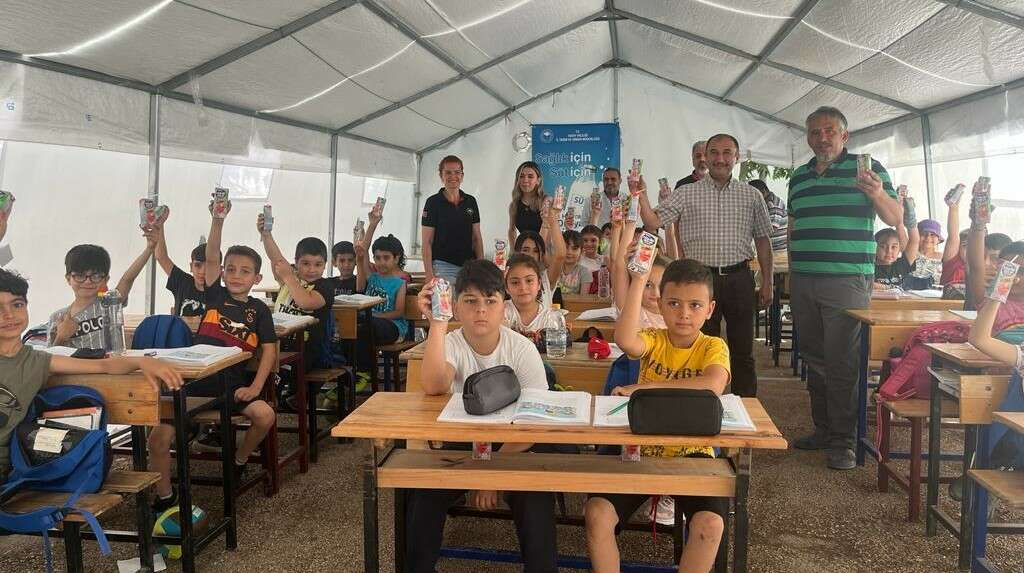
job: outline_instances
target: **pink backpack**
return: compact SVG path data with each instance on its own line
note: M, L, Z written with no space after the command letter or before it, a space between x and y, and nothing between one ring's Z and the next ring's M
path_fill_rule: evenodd
M923 345L927 343L962 343L967 341L971 324L957 321L943 321L920 326L906 343L901 357L887 359L889 376L882 381L878 390L878 396L882 399L892 401L914 398L926 399L930 394L930 377L927 371L931 358L930 352ZM883 364L883 372L887 369Z

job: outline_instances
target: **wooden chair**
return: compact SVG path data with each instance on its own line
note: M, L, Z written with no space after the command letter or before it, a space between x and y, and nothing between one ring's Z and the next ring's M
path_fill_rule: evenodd
M112 470L98 493L82 495L73 506L93 513L98 518L117 507L128 497L133 497L136 505L136 532L107 532L109 541L137 543L141 562L152 569L153 542L152 537L153 516L149 500L149 490L159 481L160 473L143 471ZM133 425L133 434L143 440L144 428L159 425L159 392L143 380L120 380L107 375L52 376L47 385L77 384L93 387L103 396L109 424ZM59 529L51 530L50 535L64 538L67 571L74 573L84 571L82 544L82 537L95 538L94 532L83 534L82 530L85 520L80 515L70 514L63 520ZM3 511L15 513L29 512L48 506L60 506L71 494L26 490L15 495L2 506Z
M319 444L320 440L330 435L330 425L322 429L318 429L318 416L336 416L338 420L342 419L355 408L355 383L353 371L350 367L343 367L314 369L306 374L307 390L307 397L308 401L306 410L308 418L309 440L309 456L312 463L318 462ZM336 406L333 410L325 408L319 408L316 402L317 393L313 388L319 388L330 382L335 382L336 386L337 400Z

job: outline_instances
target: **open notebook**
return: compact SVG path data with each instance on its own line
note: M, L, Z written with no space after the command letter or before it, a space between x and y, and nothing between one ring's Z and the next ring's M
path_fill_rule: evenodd
M232 346L223 347L201 344L182 348L129 350L126 354L132 356L149 356L186 366L194 367L196 366L203 367L211 365L231 356L242 353L240 348Z
M629 427L628 407L619 407L628 403L628 397L622 396L595 396L593 427ZM755 431L756 428L744 405L740 396L731 394L720 395L723 408L722 431Z
M440 422L476 423L491 424L574 424L589 425L591 421L591 394L584 392L562 392L530 389L523 390L518 401L502 409L487 415L469 415L465 410L461 393L454 393L436 420Z

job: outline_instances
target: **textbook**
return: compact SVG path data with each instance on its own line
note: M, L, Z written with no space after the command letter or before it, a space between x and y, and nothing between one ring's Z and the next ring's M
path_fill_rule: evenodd
M951 313L962 318L966 320L973 321L977 319L978 311L968 310L950 310Z
M591 394L584 392L566 392L529 389L522 390L519 400L502 409L487 415L473 415L466 413L461 393L454 393L436 420L441 422L496 424L570 424L589 425L591 421Z
M617 313L614 307L609 308L591 309L580 312L576 319L582 321L590 321L613 322L617 319Z
M240 348L232 346L218 346L201 344L183 348L130 350L126 353L131 356L149 356L164 360L184 366L198 366L205 367L242 352Z
M87 430L94 430L99 428L102 411L101 407L85 407L80 408L57 410L43 412L37 420L38 424L42 425L47 421L51 421Z
M307 315L297 315L281 312L274 312L272 315L273 322L276 327L288 328L297 326L314 324L316 320L313 316Z
M359 304L371 302L375 302L381 300L381 297L371 296L363 294L352 294L350 295L339 295L335 296L334 301L335 303L348 304Z
M595 401L593 427L629 427L628 407L618 408L628 402L628 397L622 396L596 396ZM745 407L740 396L732 394L725 394L720 396L723 408L722 431L755 431L756 427Z

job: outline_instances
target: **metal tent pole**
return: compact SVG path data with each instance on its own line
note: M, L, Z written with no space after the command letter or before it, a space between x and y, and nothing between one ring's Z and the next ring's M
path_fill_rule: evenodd
M422 153L417 152L415 156L416 183L415 181L413 191L414 208L411 215L412 217L412 248L411 252L415 255L422 255L419 229L421 208L420 210L421 186L421 177Z
M157 94L150 94L149 127L148 197L159 202L160 135L160 112L161 96ZM150 316L155 313L156 278L156 263L155 257L150 259L147 266L146 311Z
M923 156L924 161L927 198L927 203L929 218L935 218L934 178L931 148L931 135L929 114L925 113L920 116L921 120Z
M327 246L330 253L335 241L336 208L337 192L337 172L338 150L338 134L331 134L330 139L330 190L329 203L328 226L328 244ZM334 274L333 260L328 263L330 277Z

